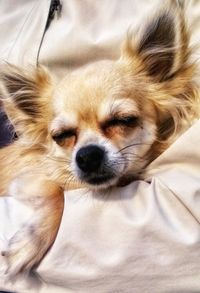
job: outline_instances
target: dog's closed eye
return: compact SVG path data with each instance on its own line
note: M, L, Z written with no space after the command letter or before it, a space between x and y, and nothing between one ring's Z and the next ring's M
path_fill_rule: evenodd
M76 130L74 129L65 129L67 130L63 130L56 133L52 134L52 138L57 144L62 145L63 145L66 139L68 139L72 138L76 136Z
M117 117L117 116L110 119L104 122L102 126L102 129L105 130L110 127L122 126L129 127L135 127L137 126L139 121L139 117L131 115L129 116L121 116Z

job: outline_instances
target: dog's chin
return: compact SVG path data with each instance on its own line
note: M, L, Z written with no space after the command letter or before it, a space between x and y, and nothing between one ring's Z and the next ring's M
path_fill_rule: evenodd
M94 190L103 190L111 187L116 186L119 179L119 178L112 174L100 174L102 175L97 175L86 177L82 177L78 179L80 180L85 184L91 189Z
M101 174L101 175L92 176L90 177L80 178L82 182L84 182L90 189L95 190L104 190L108 188L117 187L123 187L138 179L139 179L139 177L130 175L125 175L121 177L119 177L115 175L105 175Z

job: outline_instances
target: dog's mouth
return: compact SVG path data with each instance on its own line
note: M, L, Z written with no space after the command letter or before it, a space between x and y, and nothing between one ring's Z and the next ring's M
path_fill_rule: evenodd
M112 174L100 174L98 175L97 173L97 175L89 177L90 178L85 179L86 182L92 185L100 185L111 182L114 178L115 180L115 176Z
M89 175L83 174L79 174L79 176L78 176L80 181L88 185L92 188L97 189L102 189L110 187L116 184L118 180L117 176L113 173L101 172L103 173L94 173Z
M109 188L110 187L114 186L123 187L128 185L132 182L139 179L141 177L137 176L125 175L119 178L114 174L94 174L94 175L87 177L85 177L85 176L81 178L81 181L84 182L92 187L99 189Z

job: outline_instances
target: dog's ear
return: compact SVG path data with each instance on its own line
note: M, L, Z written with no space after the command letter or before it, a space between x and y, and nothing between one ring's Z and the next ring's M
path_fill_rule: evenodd
M140 28L136 34L129 31L123 52L125 54L132 58L137 58L140 62L140 69L144 71L158 82L167 80L175 74L184 63L187 57L188 49L188 36L185 24L183 12L183 8L172 3L170 8L163 9L141 28Z
M3 67L0 73L1 96L1 100L8 110L8 111L15 107L15 111L19 111L27 116L32 118L33 120L39 118L42 114L42 107L45 101L44 102L45 91L50 83L50 78L47 70L42 67L26 69L22 69L17 67L13 65L7 65Z
M46 69L42 67L34 68L22 69L12 65L7 64L2 67L0 71L0 99L4 109L15 129L19 134L23 133L31 125L45 121L48 111L48 107L49 91L51 87L51 79Z

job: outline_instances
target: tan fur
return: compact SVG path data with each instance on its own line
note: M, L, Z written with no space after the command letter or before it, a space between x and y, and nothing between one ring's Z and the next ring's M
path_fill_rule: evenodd
M37 237L42 246L48 233L48 240L38 257L33 256L33 249L25 244L26 260L19 261L20 245L16 245L18 238L18 233L11 242L9 258L11 272L16 272L23 269L29 269L39 262L55 238L60 220L63 207L62 192L66 189L76 188L85 185L92 189L94 187L83 180L77 167L75 158L79 149L85 145L94 144L105 148L108 158L107 162L109 169L115 174L115 178L95 188L102 189L115 185L121 185L126 184L135 178L141 177L147 165L158 156L186 129L199 117L199 90L195 81L197 70L196 65L189 60L192 50L188 47L189 35L181 8L172 4L173 8L166 8L162 10L143 27L137 35L129 34L123 45L120 59L116 61L102 61L91 64L69 73L61 82L56 82L46 69L40 67L35 70L24 70L9 66L1 72L1 99L7 113L17 132L19 139L11 145L0 151L0 173L1 181L0 194L5 195L9 193L21 200L35 203L42 198L42 205L33 208L42 225L34 224L38 228ZM67 133L68 137L62 136L58 141L54 141L60 134ZM130 118L132 122L128 126L127 122Z

